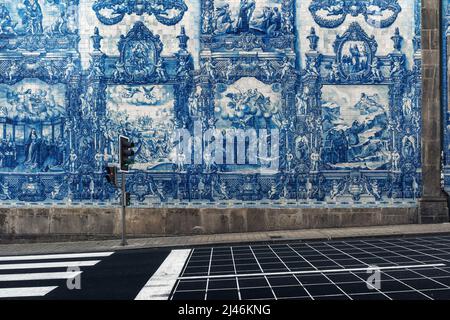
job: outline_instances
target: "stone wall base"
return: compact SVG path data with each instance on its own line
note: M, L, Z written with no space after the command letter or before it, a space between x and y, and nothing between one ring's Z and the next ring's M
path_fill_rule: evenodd
M431 198L424 198L419 201L419 214L418 218L420 224L440 223L449 222L449 217L448 200L446 196Z
M194 208L170 209L132 208L127 209L127 233L129 237L136 237L228 233L326 228L390 225L409 224L418 223L418 207L408 208L310 208L288 209L241 208L219 209ZM91 238L96 239L119 236L121 231L121 221L120 208L72 208L53 207L49 208L0 208L0 237L4 239L19 238L39 238L60 239Z

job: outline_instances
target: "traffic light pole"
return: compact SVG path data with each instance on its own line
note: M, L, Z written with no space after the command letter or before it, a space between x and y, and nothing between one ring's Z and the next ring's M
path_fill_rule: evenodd
M121 245L123 246L127 245L126 236L126 215L125 217L126 206L129 205L129 195L126 191L126 172L128 172L130 163L133 163L133 159L134 153L133 149L135 145L130 138L119 134L119 168L121 172L122 176L121 187L121 201L122 231L122 240Z
M126 246L128 244L126 238L126 215L125 217L126 209L126 175L124 171L121 171L121 176L122 174L121 181L121 208L122 228L122 239L121 244L122 246Z

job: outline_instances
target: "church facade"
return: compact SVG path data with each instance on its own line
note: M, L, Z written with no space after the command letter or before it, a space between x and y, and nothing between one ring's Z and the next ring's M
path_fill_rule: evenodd
M136 145L135 163L126 176L126 186L131 195L132 209L150 209L250 209L323 210L358 210L371 214L377 210L408 212L407 221L415 221L423 191L423 124L422 11L428 1L412 0L356 1L312 0L119 0L19 0L0 3L0 201L3 208L31 207L48 208L115 208L119 203L120 192L106 181L105 166L118 162L118 135L129 136ZM447 115L447 94L442 95L442 104ZM448 172L444 169L444 185L448 188ZM450 148L446 148L444 160L446 165ZM443 8L442 15L445 22L447 11Z

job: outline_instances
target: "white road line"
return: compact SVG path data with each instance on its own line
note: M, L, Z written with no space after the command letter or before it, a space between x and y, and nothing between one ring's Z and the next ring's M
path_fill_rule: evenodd
M57 288L56 286L50 286L48 287L30 287L16 288L12 288L0 289L0 298L8 298L29 297L39 297L44 296L53 290Z
M13 264L0 264L0 270L5 270L24 269L28 269L51 268L57 268L74 267L93 266L100 262L100 260L90 260L86 261L74 261L58 262L36 263Z
M301 271L279 272L258 273L242 274L213 275L211 276L193 276L179 277L178 280L186 280L220 278L250 277L273 276L287 275L304 274L329 273L355 272L360 271L383 270L409 269L412 268L424 268L441 267L446 265L441 263L440 264L414 265L403 265L395 266L379 267L357 268L337 269L333 269Z
M213 255L214 248L211 248L210 254L210 258L208 266L208 276L210 275L212 259ZM207 299L209 284L209 277L206 284L206 286L204 300L208 300Z
M234 273L237 274L237 271L234 257L233 248L234 247L230 247L231 256L233 263ZM242 300L238 278L237 276L235 280L236 281L236 285L238 294L238 300Z
M83 253L65 254L61 254L39 255L16 256L0 256L0 261L11 261L32 260L38 260L61 259L68 259L73 258L77 259L84 258L103 257L107 257L113 254L115 252L95 252L91 253Z
M168 300L171 292L178 279L191 251L189 248L185 250L173 250L149 280L136 297L135 300Z
M14 274L0 274L0 282L11 281L23 281L44 280L67 279L71 279L76 277L80 275L83 271L78 271L74 272L63 272L41 273L36 273Z

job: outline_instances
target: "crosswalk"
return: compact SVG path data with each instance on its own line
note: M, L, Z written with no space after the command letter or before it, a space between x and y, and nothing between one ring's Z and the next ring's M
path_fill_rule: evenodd
M91 252L89 253L57 254L39 255L13 256L0 256L0 298L6 299L11 298L22 298L43 297L56 289L62 284L61 279L66 281L78 277L83 273L82 269L97 265L103 259L112 255L115 252ZM35 285L32 283L39 283Z
M151 277L135 298L135 300L167 300L172 290L175 285L182 270L191 252L190 248L181 250L172 250L168 256L155 273Z

